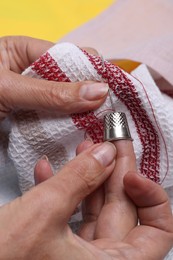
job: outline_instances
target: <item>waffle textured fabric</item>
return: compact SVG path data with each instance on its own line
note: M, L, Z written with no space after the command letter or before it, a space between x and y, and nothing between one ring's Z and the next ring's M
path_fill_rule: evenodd
M173 167L173 113L171 113L171 108L173 104L173 99L161 92L153 80L146 66L141 64L131 75L126 73L118 67L99 57L87 53L71 43L61 43L55 45L45 53L28 68L22 74L28 77L41 78L47 80L70 82L89 80L103 81L108 83L110 88L110 94L117 111L125 112L127 117L132 137L137 160L137 166L141 174L155 182L160 184L165 188L170 188L173 184L173 175L171 171ZM100 108L95 111L89 111L85 113L59 117L44 112L28 111L18 111L13 114L13 119L9 142L8 153L14 164L17 171L20 188L22 192L29 190L34 184L34 166L39 158L46 154L55 173L67 162L75 156L75 152L76 146L88 136L96 143L103 141L103 117L105 113L112 111L110 96L108 95L106 101ZM73 216L72 223L80 219L79 212L78 215Z

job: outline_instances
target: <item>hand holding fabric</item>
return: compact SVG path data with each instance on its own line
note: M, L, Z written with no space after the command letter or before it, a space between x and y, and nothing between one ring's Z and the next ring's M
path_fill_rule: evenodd
M84 203L83 210L84 223L79 232L79 236L72 235L71 231L67 234L62 233L58 237L58 242L66 240L66 245L57 253L56 257L60 259L81 259L121 259L162 260L172 246L173 240L173 219L168 197L161 186L137 174L136 169L135 157L131 141L116 141L116 160L114 170L110 177L106 180L104 184L97 189L86 198ZM37 165L35 174L37 183L42 182L52 175L49 163L45 160L41 160ZM86 141L78 147L77 152L83 154L93 147L91 142ZM70 244L67 242L71 238ZM94 168L90 169L92 173ZM75 181L72 182L75 186ZM73 197L71 195L71 202Z
M47 41L35 39L29 37L15 36L10 37L4 37L0 38L0 119L3 119L12 110L21 108L26 109L46 110L48 111L52 110L56 112L57 115L62 114L67 114L77 112L87 111L91 109L95 109L101 105L104 101L109 88L105 83L83 82L74 83L46 81L44 80L31 78L19 75L23 71L42 54L48 49L53 46L53 43ZM92 53L97 53L96 51L90 48L86 48L86 50Z

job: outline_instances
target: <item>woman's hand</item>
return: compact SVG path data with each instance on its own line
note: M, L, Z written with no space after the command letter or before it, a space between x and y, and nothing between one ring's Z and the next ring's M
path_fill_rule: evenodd
M123 240L129 232L131 230L135 227L137 223L137 219L136 208L134 204L129 198L126 193L124 189L124 185L123 181L124 177L128 171L136 171L136 161L132 142L130 141L120 140L122 141L116 141L115 145L117 149L116 162L113 172L109 178L104 184L104 185L97 190L88 197L83 204L83 213L84 223L81 228L79 233L81 237L88 241L94 240L98 238L109 238L114 240L114 242ZM77 153L84 151L88 146L93 144L91 142L85 141L77 148ZM114 221L110 221L111 218Z
M4 259L8 260L13 259L32 259L36 260L49 259L79 259L94 260L92 259L106 260L121 259L162 260L172 246L173 242L173 219L167 195L161 187L147 179L140 176L134 170L136 166L132 145L129 141L119 141L116 145L116 149L112 144L108 143L93 145L89 142L82 145L78 148L79 155L65 166L56 176L51 177L52 173L50 165L47 160L40 160L36 166L35 173L37 183L42 182L26 194L0 209L0 259ZM80 236L73 234L67 223L79 202L87 197L84 214L85 223L80 232ZM105 183L105 189L104 194L102 191L103 183ZM137 224L137 216L140 222L139 227ZM132 171L125 174L128 169Z
M95 109L101 105L105 99L108 91L108 87L105 83L87 82L68 83L48 81L45 80L30 78L19 74L42 54L51 47L53 46L53 43L46 41L20 36L15 36L13 37L4 37L0 38L0 119L3 119L12 110L17 108L47 110L54 110L57 114L65 114L90 110ZM97 54L93 49L88 48L87 51Z
M83 211L84 224L82 226L79 233L80 237L108 253L107 258L97 258L100 259L110 259L157 260L162 260L173 246L173 218L168 196L162 187L138 174L137 173L135 157L132 142L122 140L113 142L117 149L116 162L114 171L101 187L87 197L84 202ZM77 148L77 153L81 152L91 145L91 142L85 141ZM38 172L38 177L41 176L41 172ZM44 177L49 177L45 175Z
M105 181L110 175L115 165L115 157L116 151L113 145L107 143L100 145L94 145L82 153L69 163L55 176L37 186L23 196L0 208L0 259L4 259L8 260L13 259L34 259L32 260L41 259L82 259L90 259L92 253L88 252L75 235L71 231L67 223L68 220L79 203L83 199ZM50 166L46 160L41 160L36 167L36 171L51 172Z

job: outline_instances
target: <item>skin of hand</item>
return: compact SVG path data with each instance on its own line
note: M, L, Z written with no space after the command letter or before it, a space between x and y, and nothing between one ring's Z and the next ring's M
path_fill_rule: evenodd
M85 259L107 259L127 259L156 260L163 259L173 244L173 219L168 197L162 188L158 185L137 174L134 153L131 141L120 141L115 143L116 149L110 144L93 145L85 142L78 147L78 156L64 167L57 175L52 177L51 167L47 160L39 160L35 170L36 183L41 183L21 197L0 208L0 259L10 260L14 259ZM102 83L87 82L73 83L60 83L25 77L19 74L49 48L54 44L52 43L26 37L2 37L0 41L0 119L4 118L10 111L18 108L52 110L62 114L88 110L97 108L105 99L108 89L106 85ZM72 233L67 222L81 200L85 200L83 208L84 222L78 236ZM141 225L136 225L138 219Z
M38 185L32 190L27 193L21 198L1 209L0 216L0 223L4 230L1 236L1 250L3 253L6 247L6 253L4 259L12 259L14 253L20 259L59 259L63 260L70 259L75 260L82 259L91 260L95 259L104 260L111 260L115 259L124 260L130 259L137 260L162 260L171 248L173 244L173 218L168 197L165 191L157 184L143 177L135 171L136 167L132 141L119 141L115 143L116 148L113 149L113 144L107 144L93 145L90 141L86 141L77 148L77 157L69 163L56 175L52 177L52 171L48 160L42 158L37 164L35 170L35 180ZM76 207L81 200L85 200L84 207L84 223L81 228L78 235L73 234L68 225L67 220L74 211ZM139 225L136 224L138 219ZM19 248L22 248L19 253Z
M55 44L47 41L21 36L8 36L0 38L0 119L5 118L11 110L18 109L30 109L55 111L57 115L62 114L70 114L70 113L86 111L98 108L104 101L107 95L108 89L108 85L104 83L93 82L89 81L72 83L48 81L44 80L31 78L21 75L20 74L47 50ZM87 51L93 54L98 54L93 48L83 48Z

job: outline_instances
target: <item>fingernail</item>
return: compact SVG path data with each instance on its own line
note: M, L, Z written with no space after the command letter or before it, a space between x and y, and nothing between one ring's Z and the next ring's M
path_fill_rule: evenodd
M92 154L100 163L101 164L105 167L111 164L115 158L116 154L116 149L114 145L108 142L106 142L102 144L95 148L92 152Z
M45 155L44 154L41 158L41 160L44 160L49 161L48 157Z
M92 138L87 136L85 139L85 141L91 142L93 145L93 141Z
M80 92L80 97L86 100L92 101L95 100L103 98L107 93L109 88L108 84L106 83L94 83L92 84L85 84L81 87Z

